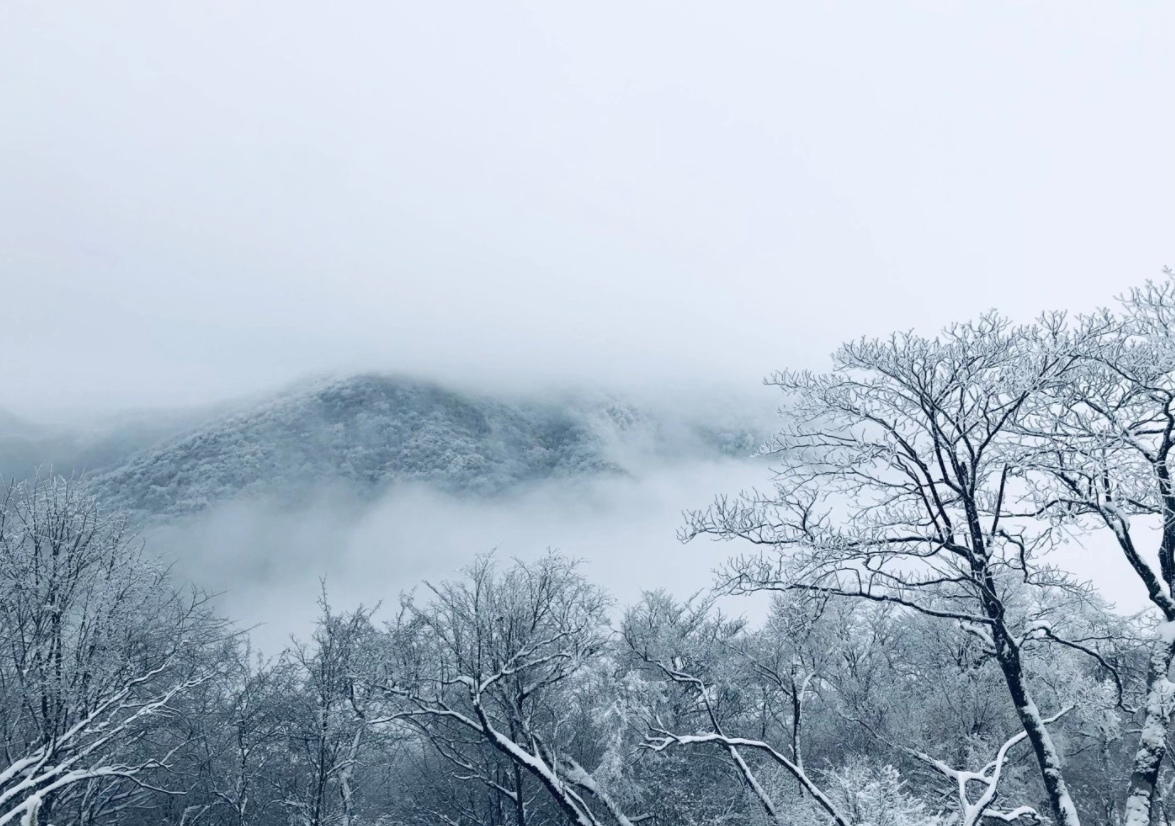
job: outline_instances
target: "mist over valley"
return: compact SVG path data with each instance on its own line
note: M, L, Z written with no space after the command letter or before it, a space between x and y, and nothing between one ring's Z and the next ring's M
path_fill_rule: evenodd
M674 389L644 394L586 390L491 394L401 376L369 374L303 381L269 397L224 403L209 409L105 415L91 424L42 425L8 414L0 424L0 472L15 480L50 474L78 475L108 505L127 511L151 553L160 555L184 579L218 594L224 612L249 629L259 647L272 653L310 630L322 581L339 605L384 603L393 611L400 594L422 581L446 579L480 553L531 559L552 547L586 561L597 579L616 595L619 610L646 590L667 587L682 594L706 588L722 554L708 542L684 547L677 539L684 508L704 506L715 493L763 483L766 465L755 454L775 424L770 393L738 394L711 389L694 400Z

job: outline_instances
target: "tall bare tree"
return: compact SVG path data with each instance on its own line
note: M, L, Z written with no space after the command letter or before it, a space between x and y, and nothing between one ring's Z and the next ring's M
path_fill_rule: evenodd
M1012 586L1018 582L1046 588L1077 588L1071 579L1041 559L1055 539L1048 527L1016 518L1019 501L1012 495L1020 461L1005 436L1019 423L1038 394L1067 381L1074 361L1061 317L1052 317L1035 327L1016 327L994 314L974 323L952 327L935 339L908 334L847 344L834 354L835 373L783 372L769 381L784 392L783 428L766 449L776 463L774 492L718 499L709 509L689 514L684 539L705 535L749 541L762 549L730 564L724 584L729 591L797 590L897 604L925 615L965 625L988 640L1035 756L1055 820L1063 826L1074 826L1080 821L1062 770L1062 757L1027 678L1022 640L1026 618L1017 612Z
M1134 290L1122 300L1123 313L1104 312L1078 320L1070 334L1072 351L1079 359L1065 380L1034 399L1030 415L1017 421L1014 428L1026 455L1024 476L1035 507L1034 514L1074 530L1095 530L1110 535L1162 622L1154 631L1141 726L1125 808L1127 826L1142 826L1149 822L1175 707L1175 685L1168 679L1175 654L1175 467L1175 275L1167 269L1165 279Z

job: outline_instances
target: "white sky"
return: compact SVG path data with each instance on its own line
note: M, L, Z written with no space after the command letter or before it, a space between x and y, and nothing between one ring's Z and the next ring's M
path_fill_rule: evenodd
M1171 2L558 2L228 0L63 2L7 0L0 5L0 406L22 411L204 402L279 384L310 371L380 368L495 381L702 379L753 383L770 368L814 363L845 338L914 326L929 330L995 305L1021 318L1050 307L1091 308L1175 262L1175 9Z

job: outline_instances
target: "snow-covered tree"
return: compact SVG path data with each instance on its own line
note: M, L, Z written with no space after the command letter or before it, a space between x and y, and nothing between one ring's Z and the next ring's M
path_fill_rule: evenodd
M718 499L709 509L691 514L684 535L745 539L762 549L730 564L724 583L730 593L795 590L888 603L969 628L989 645L1034 753L1056 823L1071 826L1080 822L1062 768L1062 758L1029 682L1022 644L1026 619L1018 610L1011 589L1016 582L1051 589L1075 589L1073 581L1041 559L1055 539L1046 526L1017 518L1018 499L1013 495L1021 461L1006 436L1025 416L1038 395L1066 381L1075 363L1067 340L1057 334L1061 318L1036 327L1017 327L991 314L974 323L952 327L935 339L909 334L849 343L836 352L833 373L788 372L776 374L770 381L784 392L783 427L766 449L776 463L773 493Z
M403 701L396 715L415 724L459 775L492 788L511 803L518 826L529 822L528 788L545 791L545 801L570 822L583 826L632 823L615 797L594 777L587 759L598 755L574 739L570 724L577 711L568 701L574 678L604 653L609 637L606 612L609 601L603 591L587 582L572 561L551 553L534 563L518 562L501 571L492 557L482 557L466 570L465 580L430 586L427 602L408 597L400 622L389 631L387 673L380 687L390 696ZM499 754L511 767L511 776L505 784L476 765L459 746L462 739L472 737Z
M178 591L170 584L166 570L143 554L118 513L109 513L74 483L54 476L9 487L0 504L0 718L0 825L56 818L82 823L108 821L156 792L169 790L165 771L185 742L165 726L185 694L216 675L215 655L223 641L222 626L207 612L203 596Z
M288 773L288 788L283 803L294 821L309 826L352 826L357 816L356 771L371 736L378 711L371 695L370 676L373 672L374 630L370 621L372 611L359 608L352 612L339 614L331 608L324 588L319 600L320 616L310 644L297 643L289 654L297 685L287 711L287 735L291 751L297 755L299 770Z
M1168 678L1175 650L1175 490L1172 479L1175 468L1175 275L1168 270L1166 279L1135 290L1122 300L1123 313L1105 312L1080 319L1069 334L1078 361L1067 381L1049 388L1050 392L1035 400L1031 416L1017 423L1016 431L1033 453L1027 474L1037 514L1073 530L1097 530L1110 535L1161 620L1153 635L1141 727L1125 807L1128 826L1148 824L1175 705L1175 687Z
M649 710L644 748L657 753L680 747L722 750L770 820L780 824L785 810L765 779L773 770L786 772L838 826L851 824L804 768L801 741L804 699L819 671L813 669L813 650L804 644L812 634L813 617L782 598L776 601L771 624L761 635L747 635L745 622L726 618L705 602L680 604L664 593L651 593L625 617L623 636L635 659L646 667L651 677L665 682L666 698ZM781 727L776 722L781 699L785 699L787 722ZM774 742L783 731L787 746Z

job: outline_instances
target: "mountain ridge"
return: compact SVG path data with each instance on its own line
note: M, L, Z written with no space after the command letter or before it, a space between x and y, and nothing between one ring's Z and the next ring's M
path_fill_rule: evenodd
M685 457L750 456L762 435L748 417L688 412L669 404L642 406L615 394L580 392L547 397L460 390L423 379L367 372L355 376L301 382L266 399L222 408L193 425L144 433L141 445L124 431L110 445L99 439L78 455L103 460L86 468L91 486L105 499L150 521L194 513L235 498L257 496L297 505L325 485L340 486L361 497L378 496L395 483L421 483L449 493L487 497L542 480L633 473L650 462L665 463Z

